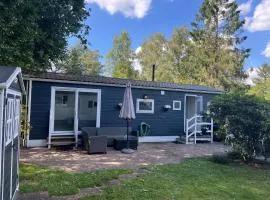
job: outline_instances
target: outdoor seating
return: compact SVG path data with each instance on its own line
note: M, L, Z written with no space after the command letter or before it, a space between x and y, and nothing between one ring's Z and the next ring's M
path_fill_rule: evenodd
M117 150L121 150L127 147L127 140L126 136L124 137L115 137L114 140L114 149ZM129 136L129 148L134 149L132 150L137 150L138 142L138 138L134 136Z
M98 128L94 127L83 127L82 129L82 133L83 145L84 149L88 149L87 148L88 143L84 141L87 141L89 137L98 136L106 136L107 146L113 147L114 145L114 139L117 138L126 138L127 130L127 128L125 127L102 127ZM136 141L137 145L138 143L138 131L132 131L132 127L129 127L128 129L130 137L131 138Z

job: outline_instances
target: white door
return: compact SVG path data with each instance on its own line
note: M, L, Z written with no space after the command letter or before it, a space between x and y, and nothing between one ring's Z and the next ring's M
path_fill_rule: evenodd
M195 109L196 113L194 114L200 115L203 111L203 101L202 96L196 96L195 103Z

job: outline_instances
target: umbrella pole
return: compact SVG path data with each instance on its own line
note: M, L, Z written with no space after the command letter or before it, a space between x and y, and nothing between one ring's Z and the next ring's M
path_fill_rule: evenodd
M129 120L127 118L127 147L125 148L129 149Z

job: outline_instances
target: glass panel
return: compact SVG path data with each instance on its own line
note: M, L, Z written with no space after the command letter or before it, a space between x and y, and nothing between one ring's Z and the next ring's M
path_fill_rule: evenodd
M140 101L139 104L139 110L148 110L149 111L150 110L151 112L152 108L152 102L148 101Z
M82 127L96 127L97 108L97 95L96 93L92 93L80 92L79 95L79 99L78 118L78 128L80 131Z
M63 91L56 91L55 96L55 112L54 131L73 131L74 129L74 120L75 100L75 92Z

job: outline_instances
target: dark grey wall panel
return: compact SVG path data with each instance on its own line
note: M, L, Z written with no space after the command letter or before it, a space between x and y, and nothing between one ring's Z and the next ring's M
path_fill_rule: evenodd
M115 87L74 84L57 83L33 81L32 88L31 124L32 127L30 135L30 139L45 139L48 137L50 108L51 86L66 87L88 88L95 89L101 89L101 127L109 127L126 126L126 122L123 120L118 118L119 110L116 105L122 101L125 88ZM161 95L161 90L142 89L134 88L132 89L134 105L136 109L136 98L142 98L145 93L149 99L155 99L155 110L154 114L146 114L136 113L136 119L132 121L132 125L135 130L141 122L145 122L151 125L151 136L175 136L183 133L184 127L184 98L185 94L197 94L195 93L190 93L175 91L165 91L165 95ZM170 110L166 112L163 109L164 105L171 105L172 107L173 100L181 100L182 104L182 110L178 111ZM206 108L207 102L213 98L216 94L206 94L202 93L204 108Z
M18 156L19 144L19 139L17 136L15 139L14 137L13 146L13 158L12 175L12 194L14 194L15 193L18 182L18 158L19 154Z
M4 188L3 192L4 200L6 200L10 199L10 195L11 173L11 157L12 147L12 143L11 143L7 146L6 146L5 150L4 167Z

